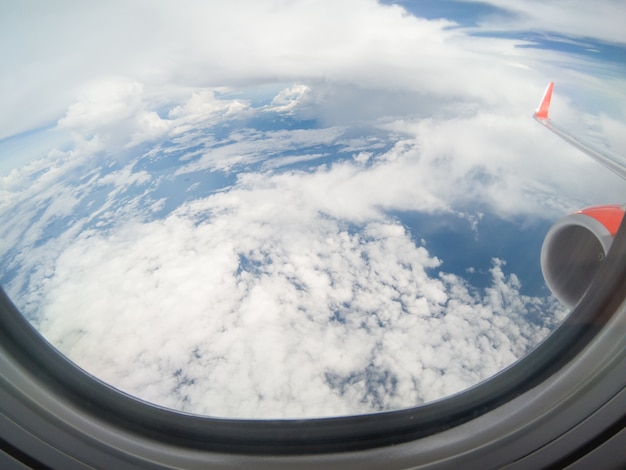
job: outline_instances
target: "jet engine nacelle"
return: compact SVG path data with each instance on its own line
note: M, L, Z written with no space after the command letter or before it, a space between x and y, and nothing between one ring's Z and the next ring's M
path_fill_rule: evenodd
M623 218L626 206L614 205L606 205L587 208L564 217L555 223L547 233L541 251L541 268L546 283L554 295L566 306L570 308L575 306L589 287L606 256Z

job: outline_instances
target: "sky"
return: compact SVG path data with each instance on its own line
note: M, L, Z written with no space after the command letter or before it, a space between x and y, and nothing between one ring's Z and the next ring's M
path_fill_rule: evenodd
M4 267L0 283L43 336L87 372L131 395L169 408L212 416L254 418L335 416L403 408L450 396L489 378L535 347L567 313L537 280L537 248L548 226L566 213L588 205L624 201L624 182L534 123L531 116L549 80L556 82L551 117L596 145L626 154L626 36L620 23L626 9L620 2L456 1L259 1L186 2L62 2L61 6L26 2L0 6L3 67L0 131L0 258Z

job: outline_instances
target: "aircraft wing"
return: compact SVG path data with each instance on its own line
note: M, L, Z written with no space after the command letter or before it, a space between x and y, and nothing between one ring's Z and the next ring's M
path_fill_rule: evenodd
M573 308L588 290L602 262L606 258L625 213L626 205L609 204L586 208L565 216L555 223L546 234L541 252L541 268L546 283L554 295L568 308ZM549 117L549 110L554 87L554 83L550 82L536 111L533 116L538 122L580 150L626 180L626 162L618 156L598 149L577 138L567 131L555 125Z
M549 82L539 106L535 112L533 117L541 124L592 158L623 178L626 179L626 160L608 151L604 151L596 148L586 143L553 123L549 116L549 110L554 86L554 82Z

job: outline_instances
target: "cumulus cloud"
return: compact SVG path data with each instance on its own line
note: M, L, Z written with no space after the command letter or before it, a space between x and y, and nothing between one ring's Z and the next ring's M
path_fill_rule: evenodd
M65 116L57 123L62 127L80 127L89 131L126 118L135 113L139 103L138 98L142 91L141 83L120 79L113 79L94 84L87 90L86 96L80 101L70 106Z
M265 109L268 111L272 111L282 113L292 113L297 107L302 105L308 97L311 90L307 85L301 84L296 84L291 87L281 91L273 98L271 104Z
M76 136L93 135L106 143L107 149L111 152L126 148L133 147L146 141L153 141L165 136L181 134L194 128L211 126L222 120L244 113L248 108L248 104L240 100L215 99L214 90L200 90L192 93L185 102L169 109L166 117L161 117L154 107L159 105L145 92L142 83L118 78L111 78L102 80L87 87L85 92L74 104L70 105L64 117L57 122L58 129L71 129Z
M436 272L441 262L415 244L402 226L391 221L368 222L359 230L349 229L342 220L318 214L302 200L276 200L274 195L255 190L255 202L240 200L237 190L181 207L167 219L144 224L130 223L109 234L84 233L57 260L54 273L41 293L46 312L36 322L41 332L83 368L124 391L155 403L195 413L235 417L294 417L351 414L409 406L453 394L488 377L520 357L548 331L548 325L527 322L528 308L554 314L546 300L521 296L516 276L505 276L501 260L494 260L492 286L481 293L472 290L460 277Z
M346 138L344 128L268 131L234 129L222 142L209 138L213 113L208 111L196 127L119 167L95 167L83 174L90 156L65 156L32 194L26 184L20 196L25 235L13 235L14 244L24 247L12 262L21 272L8 285L23 310L47 339L87 371L129 393L155 403L195 413L235 417L295 417L352 414L411 406L455 393L485 379L531 349L566 313L549 299L523 296L516 275L506 275L503 261L493 260L491 286L479 291L458 276L446 272L441 260L431 255L388 211L448 212L456 218L457 199L470 185L451 190L482 159L440 147L433 128L417 129L412 138L406 130L372 138ZM238 165L238 182L209 196L185 201L162 219L152 220L152 195L167 179L147 171L144 161L157 165L176 155L180 178L202 171L219 171ZM313 164L302 170L274 171L293 153L305 148L334 148L339 158L326 165ZM40 242L55 220L69 225L62 233ZM450 186L429 182L438 169L449 174ZM466 158L465 166L454 170L440 155ZM82 174L82 185L67 185L75 173ZM201 152L189 149L186 133L194 145L207 144ZM464 203L480 201L478 194L464 194ZM356 152L373 144L367 160ZM225 166L229 155L239 155L240 161ZM210 109L228 109L214 103Z
M216 99L213 91L209 90L204 90L194 93L184 105L178 106L169 111L168 116L176 122L178 126L184 125L188 126L177 129L179 133L189 129L194 125L202 124L202 126L206 126L216 123L215 119L227 117L234 115L247 109L249 105L245 102L240 100L232 100Z

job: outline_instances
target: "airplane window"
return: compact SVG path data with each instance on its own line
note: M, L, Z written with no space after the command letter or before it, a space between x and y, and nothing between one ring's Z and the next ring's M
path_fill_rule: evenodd
M21 46L6 53L7 71L0 75L7 94L0 132L0 285L20 312L42 336L80 368L125 393L164 408L217 418L284 419L354 416L440 403L501 373L536 348L567 319L603 265L624 214L625 180L535 123L531 116L547 83L556 80L549 119L603 154L625 154L624 30L611 2L598 2L599 21L588 23L584 7L571 11L586 24L581 31L550 20L551 6L511 8L499 2L356 2L304 3L231 2L221 5L152 6L112 4L32 11L26 6L3 7L0 24ZM611 213L609 222L595 213L576 211L603 206Z

